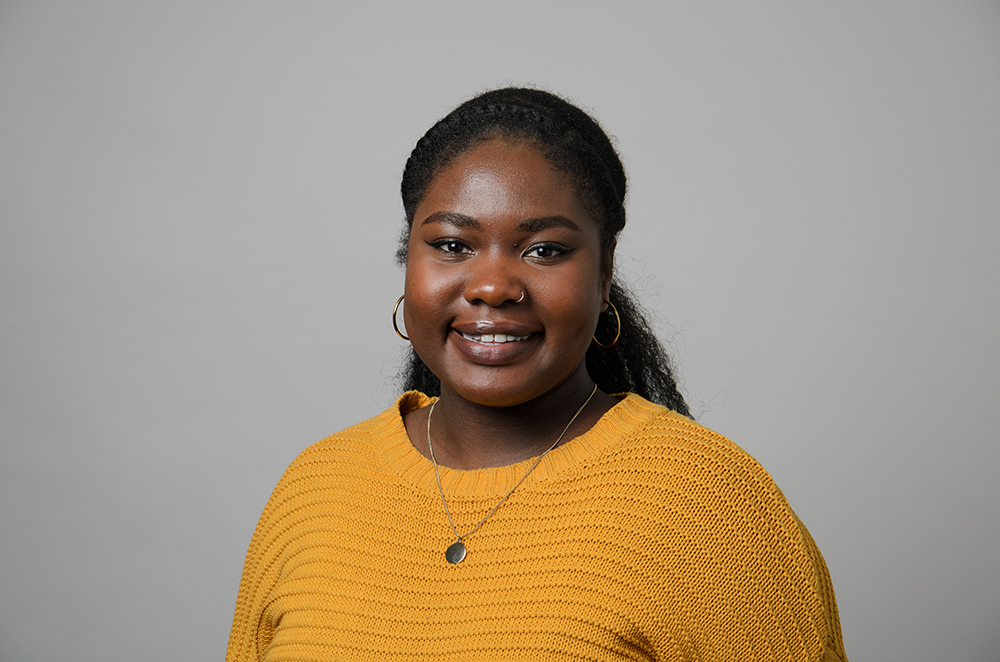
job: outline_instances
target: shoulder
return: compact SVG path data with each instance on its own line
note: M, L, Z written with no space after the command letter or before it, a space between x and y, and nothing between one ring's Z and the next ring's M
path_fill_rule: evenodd
M333 466L369 468L378 463L388 447L408 444L402 419L403 414L431 402L429 397L416 391L410 391L400 396L394 404L379 414L328 436L306 448L291 462L278 486L295 477L320 473Z
M617 414L609 420L606 432L617 437L595 461L631 474L631 479L620 482L656 497L653 508L657 517L669 517L674 525L683 522L716 532L752 528L772 532L765 538L772 543L805 549L805 543L799 534L797 519L781 491L761 464L748 453L727 438L682 415L630 393L613 411Z
M685 416L630 393L601 420L599 433L609 438L606 447L608 454L619 459L634 458L635 462L665 472L668 476L698 478L700 482L708 482L724 484L740 489L750 487L780 494L769 474L752 456L732 441Z
M818 659L824 650L842 653L838 616L826 566L818 549L768 472L752 456L730 440L684 416L629 393L615 409L605 432L617 438L592 460L591 471L615 476L606 482L617 503L629 503L628 512L638 529L648 534L648 552L667 577L683 578L670 586L686 609L705 610L704 596L717 595L726 608L706 611L705 628L723 631L734 627L744 632L744 644L753 647L780 640L793 641L805 659Z
M291 462L274 488L259 518L247 557L247 562L272 563L267 559L269 554L280 554L285 547L284 542L311 528L316 520L331 514L331 505L356 501L356 495L366 495L386 488L395 483L385 459L394 447L404 448L409 445L402 423L401 409L419 405L427 397L415 392L403 394L391 407L381 413L320 440L304 450Z
M384 412L327 437L303 450L288 467L274 489L259 519L247 551L230 642L230 651L257 651L257 636L269 637L267 611L275 602L275 591L291 568L300 567L303 560L315 558L316 550L343 537L347 531L358 531L358 522L363 522L384 503L377 495L393 485L384 461L385 449L406 439L400 412L405 406L418 406L426 397L409 392Z
M394 453L407 454L410 446L402 421L402 412L421 406L430 399L418 392L407 392L389 408L377 415L330 435L306 448L290 463L275 487L261 516L260 525L285 519L290 510L325 508L323 504L345 491L364 492L396 481L388 465Z

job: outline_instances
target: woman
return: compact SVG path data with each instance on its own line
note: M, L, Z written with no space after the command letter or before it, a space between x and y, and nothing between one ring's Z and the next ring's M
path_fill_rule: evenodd
M309 447L287 470L263 512L247 554L227 659L236 660L845 660L832 586L820 553L766 472L734 444L693 422L672 377L667 357L633 302L612 278L616 237L625 224L626 176L616 152L600 126L582 110L547 92L510 88L485 93L461 105L429 130L411 153L401 183L407 226L399 256L406 268L405 292L393 312L393 325L415 350L405 377L409 388L390 410ZM405 334L396 323L401 307Z

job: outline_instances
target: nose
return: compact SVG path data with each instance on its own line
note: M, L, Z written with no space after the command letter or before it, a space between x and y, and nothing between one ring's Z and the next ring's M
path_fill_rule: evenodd
M465 285L465 298L470 304L483 303L487 305L497 307L509 302L517 302L523 299L524 289L516 275L516 267L503 258L483 256L473 262L479 263L471 266L470 273Z

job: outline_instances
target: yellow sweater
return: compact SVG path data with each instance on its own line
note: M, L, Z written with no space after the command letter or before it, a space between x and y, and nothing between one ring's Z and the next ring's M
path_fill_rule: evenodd
M704 660L742 662L754 660L845 660L832 584L819 551L764 468L733 443L683 417L630 393L588 432L551 452L479 531L465 539L469 557L458 566L447 563L443 552L454 539L441 503L431 463L410 445L400 414L431 403L427 397L412 391L383 413L309 447L290 465L263 511L247 553L226 661L435 660ZM441 469L441 480L459 531L470 530L529 468L528 461L506 467L469 471Z

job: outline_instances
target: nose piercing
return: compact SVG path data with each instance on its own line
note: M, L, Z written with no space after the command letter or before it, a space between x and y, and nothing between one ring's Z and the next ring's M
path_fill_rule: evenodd
M515 301L514 303L520 303L524 300L526 295L524 291L522 289L520 298Z

